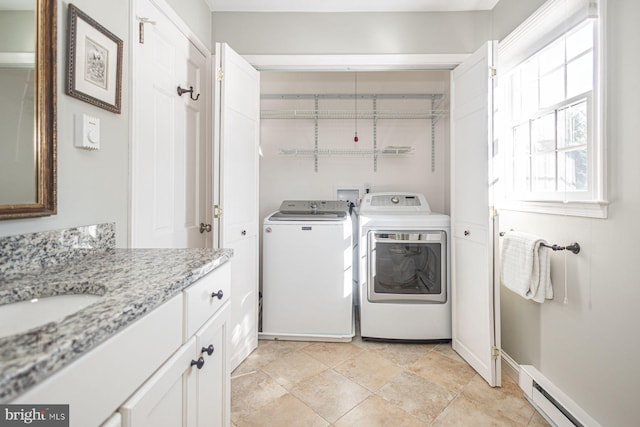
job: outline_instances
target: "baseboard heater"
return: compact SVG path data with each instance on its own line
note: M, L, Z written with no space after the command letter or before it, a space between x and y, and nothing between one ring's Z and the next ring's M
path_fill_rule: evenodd
M552 383L534 367L529 365L520 365L519 384L524 392L526 397L543 416L553 425L560 427L599 427L599 424L594 420L572 400L556 386Z

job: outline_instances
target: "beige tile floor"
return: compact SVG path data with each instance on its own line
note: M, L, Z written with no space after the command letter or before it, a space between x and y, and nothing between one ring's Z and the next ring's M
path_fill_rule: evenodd
M548 426L546 422L522 396L521 389L504 374L502 388L491 388L451 348L450 344L406 344L367 342L357 337L350 343L296 342L292 341L260 341L257 349L231 374L231 420L234 427L257 426L363 426L367 427L384 426Z

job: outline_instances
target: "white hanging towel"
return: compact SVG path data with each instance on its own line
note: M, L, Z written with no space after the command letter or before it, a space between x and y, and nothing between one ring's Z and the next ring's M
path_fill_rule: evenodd
M540 245L546 242L538 236L520 232L510 231L505 233L502 248L502 268L501 275L502 283L509 289L526 299L532 300L539 303L543 303L545 299L553 299L553 289L550 274L550 249Z

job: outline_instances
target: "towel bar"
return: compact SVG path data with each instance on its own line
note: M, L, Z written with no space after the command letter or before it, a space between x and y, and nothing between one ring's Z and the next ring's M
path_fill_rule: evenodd
M542 246L552 249L554 251L560 251L567 250L575 254L579 253L581 249L579 243L575 242L571 244L566 246L561 246L556 244L550 245L545 243L541 243ZM505 232L500 232L499 234L502 238L505 234Z

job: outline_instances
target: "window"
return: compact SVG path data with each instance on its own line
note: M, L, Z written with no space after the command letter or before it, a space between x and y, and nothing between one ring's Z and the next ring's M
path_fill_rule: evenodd
M578 22L526 56L522 54L522 45L519 49L512 45L505 49L508 63L517 57L519 62L505 72L499 68L499 83L502 93L501 118L503 122L500 136L504 166L503 182L504 188L504 207L515 207L523 210L586 216L605 217L604 188L603 142L601 131L600 65L598 20L590 17ZM536 32L530 24L525 32ZM549 4L560 4L559 0L552 0ZM499 64L502 62L499 49ZM567 208L572 202L575 207Z

